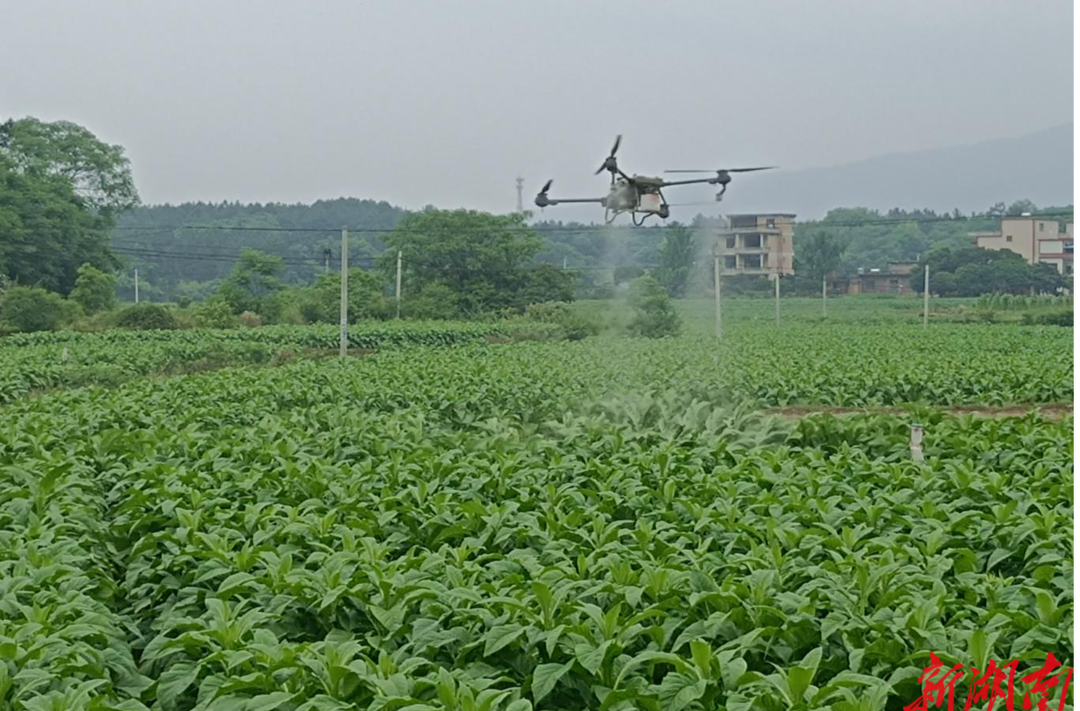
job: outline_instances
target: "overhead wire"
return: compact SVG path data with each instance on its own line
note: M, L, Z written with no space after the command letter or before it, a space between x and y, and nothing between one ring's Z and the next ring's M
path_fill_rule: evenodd
M180 225L156 226L119 225L112 227L113 231L128 232L132 231L145 232L194 231L273 233L303 233L307 234L336 235L346 228L350 234L481 234L496 231L547 233L582 233L615 230L646 231L661 231L678 227L695 227L687 224L642 226L589 224L581 225L550 225L460 228L414 228L402 227L378 228L328 227L324 228L290 227L197 225L179 224ZM912 216L883 217L847 220L839 219L804 220L792 221L793 226L849 227L913 223L920 224L969 222L979 220L994 220L1013 216L982 213L973 215L939 215L922 217ZM1027 217L1048 219L1074 215L1072 210L1033 213Z
M169 251L140 239L135 242L119 240L111 247L116 254L152 261L172 259L233 264L244 255L240 252L205 251L206 245L199 245L197 250ZM794 225L828 228L941 223L999 219L1007 216L985 213L972 216L939 215L923 217L886 217L851 220L792 221ZM118 226L113 229L125 232L139 231L148 236L158 236L177 231L209 231L267 233L292 233L337 235L342 228L253 227L252 226L182 225L146 227L132 226ZM398 233L435 235L442 234L479 234L491 232L492 228L472 228L412 229L399 227L395 228L345 228L354 234L383 234ZM592 224L572 226L562 224L495 228L500 230L541 233L568 233L577 234L611 230L613 226ZM325 267L325 260L316 256L302 257L274 254L286 266L305 268ZM687 227L695 229L692 225L669 225L643 227L625 225L613 227L618 231L646 234ZM447 273L469 273L480 271L492 273L492 269L453 267L441 267L432 263L415 263L419 266L428 269L445 269ZM378 267L379 257L360 257L350 255L350 262L357 267ZM1072 217L1073 211L1064 210L1033 213L1028 217L1050 219L1057 217ZM576 271L603 271L617 268L610 267L572 267ZM709 225L703 229L716 229L718 225Z

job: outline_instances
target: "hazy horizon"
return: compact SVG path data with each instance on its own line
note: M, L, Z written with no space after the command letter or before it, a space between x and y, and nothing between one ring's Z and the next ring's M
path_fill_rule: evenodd
M176 204L187 201L304 202L346 196L386 201L412 210L430 204L505 212L515 203L514 177L525 176L527 201L549 177L558 195L602 195L606 181L593 175L616 133L625 134L619 160L628 171L652 174L667 169L769 164L789 170L844 164L884 155L1012 138L1072 122L1072 2L1052 0L1033 9L1019 2L859 2L855 0L718 4L688 1L664 6L633 0L618 4L624 12L562 0L531 6L480 0L463 5L327 2L309 6L278 2L148 4L125 0L86 4L47 0L10 6L0 58L9 67L26 67L0 78L0 116L72 120L126 149L143 202ZM754 176L758 190L768 190L768 175Z

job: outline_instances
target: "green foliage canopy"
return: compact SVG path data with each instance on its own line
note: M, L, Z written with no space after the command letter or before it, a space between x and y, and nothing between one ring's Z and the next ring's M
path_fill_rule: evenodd
M91 315L112 309L116 302L116 291L117 277L113 274L104 272L89 264L85 264L79 267L75 286L70 295L71 299L80 305L86 314Z
M74 287L79 266L88 263L104 271L111 271L119 265L110 251L108 231L115 215L138 203L128 161L121 147L104 144L85 128L66 121L46 123L32 117L0 123L0 273L22 284L37 285L66 295Z

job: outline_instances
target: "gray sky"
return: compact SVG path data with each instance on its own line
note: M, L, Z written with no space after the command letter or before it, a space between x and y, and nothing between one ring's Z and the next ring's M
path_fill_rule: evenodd
M513 209L515 175L525 175L528 197L550 176L558 193L603 194L606 178L592 176L617 132L625 134L619 160L625 170L650 174L666 168L774 164L787 168L829 165L882 154L1018 135L1072 120L1072 4L1070 0L701 0L589 2L576 1L446 0L185 2L12 0L4 3L0 61L0 115L73 120L127 149L144 202L176 202L188 200L307 201L344 195L382 199L405 206L464 206L500 211Z

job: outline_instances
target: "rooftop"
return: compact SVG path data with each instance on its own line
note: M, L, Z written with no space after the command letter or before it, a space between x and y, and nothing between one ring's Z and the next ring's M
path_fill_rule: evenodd
M738 213L736 214L729 214L725 216L728 218L759 217L784 217L793 218L797 215L793 213Z

